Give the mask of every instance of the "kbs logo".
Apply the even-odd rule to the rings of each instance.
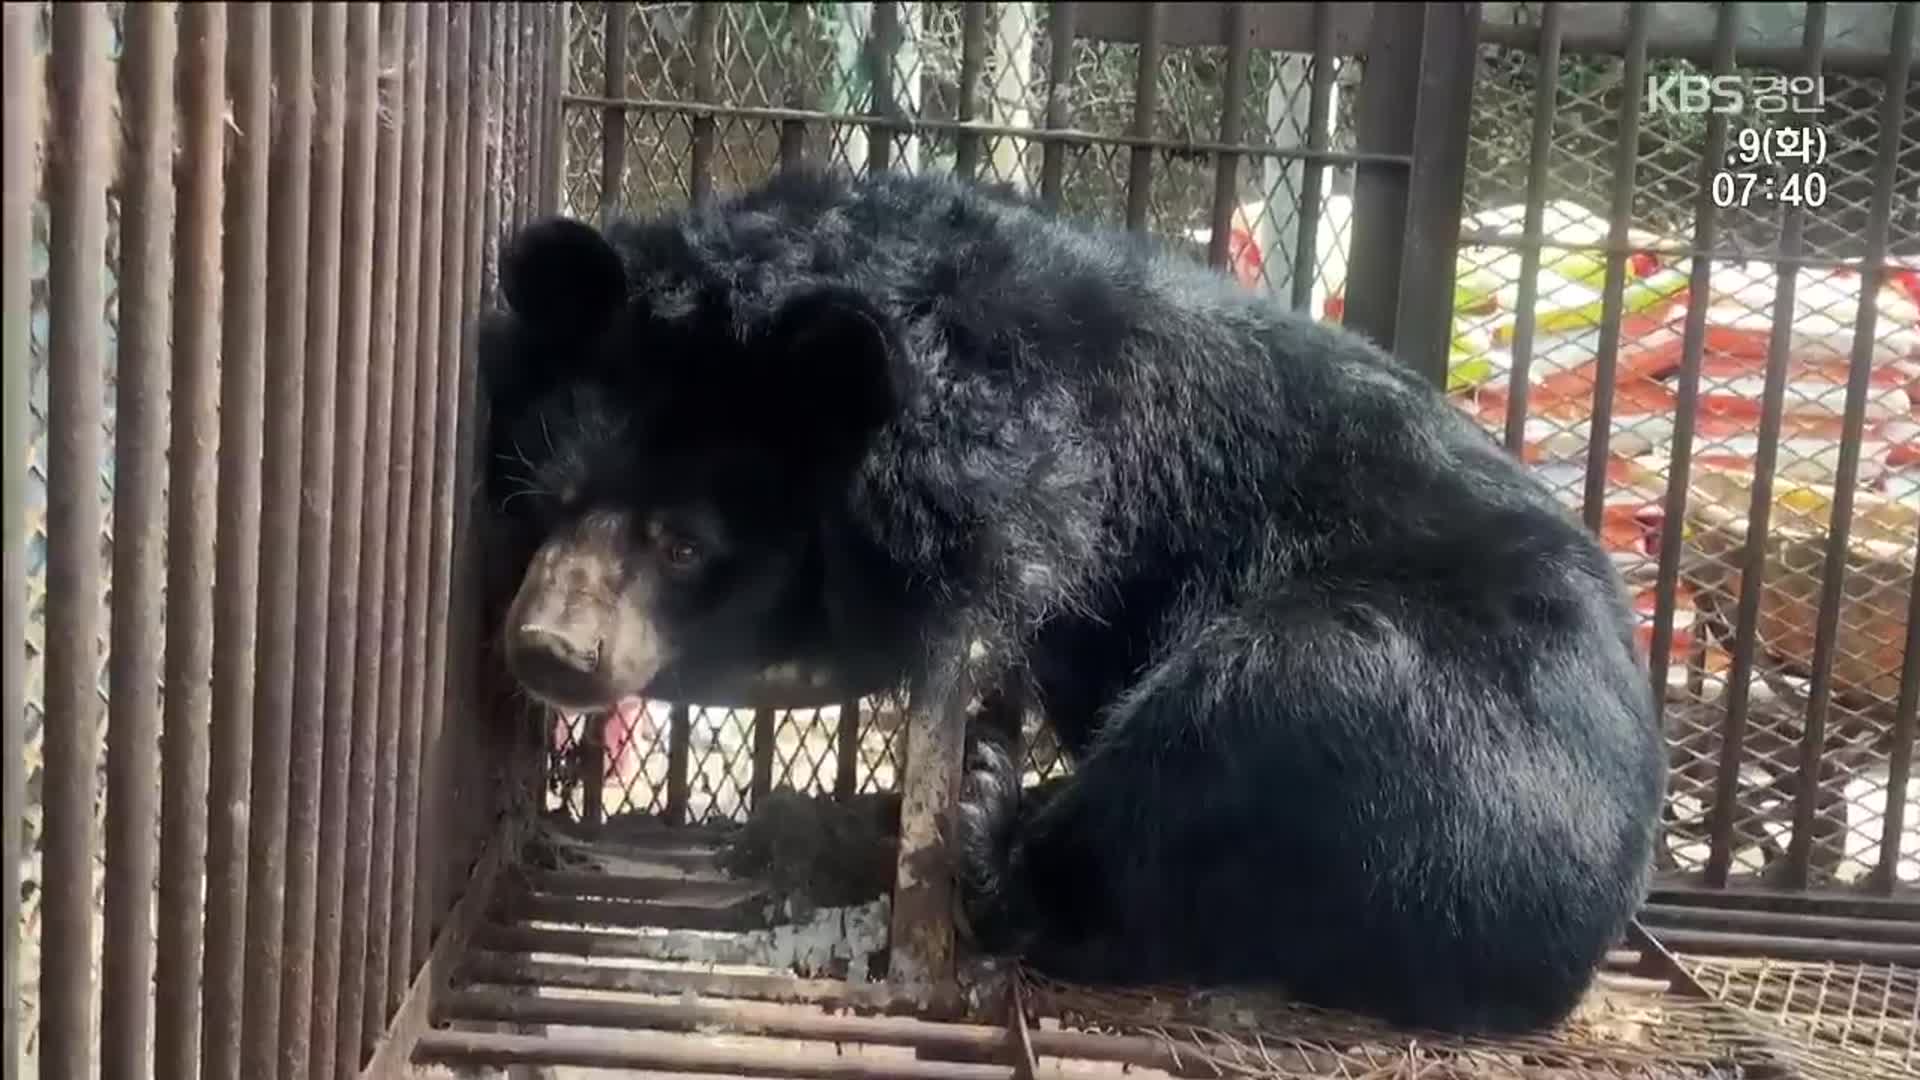
[[[1762,75],[1755,76],[1672,73],[1648,77],[1645,104],[1646,113],[1749,115],[1821,115],[1826,103],[1824,80],[1811,76]]]

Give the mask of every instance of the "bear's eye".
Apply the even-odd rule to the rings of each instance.
[[[665,552],[668,562],[674,567],[684,569],[692,566],[697,563],[700,553],[698,547],[690,541],[679,538],[669,538],[665,544]]]

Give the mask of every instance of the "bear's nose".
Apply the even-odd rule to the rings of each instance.
[[[533,624],[519,626],[515,642],[515,650],[527,654],[527,658],[576,674],[589,675],[597,671],[601,649],[601,642],[579,633],[570,633],[565,629]]]

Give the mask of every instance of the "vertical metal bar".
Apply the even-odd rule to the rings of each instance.
[[[322,3],[314,8],[312,31],[314,106],[307,249],[309,253],[299,482],[297,486],[297,580],[285,861],[285,894],[277,1048],[279,1075],[287,1080],[305,1076],[310,1060],[310,1007],[313,987],[323,769],[333,758],[344,764],[340,737],[327,738],[325,709],[328,673],[345,668],[327,651],[335,461],[336,385],[341,295],[341,244],[347,63],[346,6]]]
[[[1141,22],[1131,132],[1137,139],[1148,140],[1154,136],[1155,118],[1159,105],[1159,80],[1165,12],[1165,4],[1147,3],[1138,7]],[[1147,230],[1151,178],[1154,149],[1143,142],[1132,148],[1128,182],[1125,221],[1128,229],[1143,233]]]
[[[352,742],[347,816],[341,962],[333,1050],[335,1077],[350,1077],[359,1073],[366,1013],[384,1006],[384,970],[374,974],[372,950],[385,962],[387,890],[384,873],[391,852],[393,749],[385,708],[388,684],[397,684],[398,669],[385,667],[389,505],[394,471],[390,469],[403,271],[407,273],[406,304],[413,304],[411,261],[419,208],[418,108],[416,11],[397,4],[379,8],[378,112],[385,118],[377,124],[370,265],[374,267],[370,312],[349,332],[365,349],[364,449],[350,456],[364,459],[364,492],[361,492],[356,622],[353,630]],[[371,127],[380,117],[368,112],[362,123]],[[367,988],[378,979],[381,991],[368,995]],[[353,493],[343,488],[343,499],[353,502]]]
[[[752,770],[750,781],[750,808],[756,810],[763,806],[772,787],[775,752],[776,723],[774,709],[762,707],[755,709],[753,727]]]
[[[227,45],[225,4],[186,4],[180,8],[180,152],[178,156],[174,261],[173,365],[166,601],[165,692],[162,753],[161,867],[155,989],[155,1076],[167,1080],[198,1077],[205,871],[208,841],[209,729],[212,711],[216,511],[218,476],[220,321]]]
[[[785,99],[788,108],[801,111],[810,110],[814,104],[809,84],[814,72],[814,33],[810,4],[787,3],[786,10],[789,30],[786,49],[783,55],[783,72],[786,90]],[[802,164],[806,153],[807,122],[799,119],[787,119],[780,122],[779,151],[781,169],[792,169]]]
[[[1290,293],[1291,306],[1297,311],[1305,311],[1311,304],[1312,287],[1318,272],[1317,241],[1327,167],[1322,161],[1307,161],[1302,171],[1302,189]],[[1309,99],[1308,150],[1322,154],[1328,149],[1333,86],[1338,58],[1334,55],[1333,4],[1322,2],[1314,4],[1314,46]]]
[[[606,5],[604,39],[605,97],[610,103],[603,110],[601,189],[601,220],[609,224],[619,213],[623,200],[626,151],[626,109],[618,103],[627,94],[627,67],[626,48],[628,36],[630,9],[626,2],[611,2]]]
[[[1618,121],[1621,132],[1614,163],[1614,185],[1610,210],[1607,264],[1602,296],[1602,313],[1597,344],[1596,381],[1588,438],[1588,455],[1583,493],[1583,517],[1589,531],[1598,534],[1602,524],[1624,297],[1628,235],[1632,224],[1639,151],[1638,138],[1652,8],[1634,3],[1627,9],[1627,45]],[[1508,428],[1515,422],[1510,411]]]
[[[203,1070],[212,1080],[240,1080],[248,873],[248,784],[253,753],[254,679],[260,561],[260,518],[266,354],[267,207],[271,80],[267,5],[232,6],[227,62],[232,121],[228,166],[222,303],[227,315],[221,337],[220,439],[212,756],[210,780]]]
[[[1397,319],[1412,177],[1406,166],[1363,163],[1355,167],[1348,268],[1343,323],[1348,328],[1364,335],[1381,348],[1392,350],[1399,335]],[[1419,94],[1419,68],[1427,22],[1421,5],[1393,4],[1372,9],[1363,78],[1354,107],[1358,149],[1366,153],[1412,154],[1417,111],[1407,107]]]
[[[716,100],[718,68],[718,42],[721,6],[713,4],[698,4],[693,11],[693,98],[696,103],[711,104]],[[708,112],[690,118],[691,142],[689,162],[689,188],[692,202],[696,205],[706,202],[711,195],[712,165],[716,134],[716,119]]]
[[[1872,888],[1885,895],[1890,895],[1899,883],[1897,867],[1904,838],[1906,798],[1911,776],[1917,732],[1916,714],[1920,712],[1920,565],[1910,585],[1900,684],[1893,717],[1887,791],[1887,807],[1883,820],[1877,863],[1869,878]]]
[[[425,646],[430,564],[432,486],[437,420],[435,405],[441,332],[447,148],[450,134],[448,93],[450,8],[436,3],[428,7],[427,98],[420,261],[420,296],[417,346],[401,361],[415,366],[411,422],[395,430],[411,436],[406,502],[401,504],[407,533],[402,633],[398,640],[401,682],[394,844],[391,873],[392,902],[386,989],[386,1016],[391,1016],[401,1005],[416,962],[415,909],[423,762]]]
[[[1227,6],[1228,57],[1222,85],[1222,112],[1219,132],[1222,143],[1234,146],[1243,142],[1245,121],[1244,98],[1247,92],[1251,42],[1247,31],[1248,11],[1245,3],[1234,3]],[[1224,150],[1216,154],[1216,177],[1210,217],[1211,226],[1207,262],[1215,268],[1226,267],[1229,258],[1232,221],[1238,198],[1238,153]]]
[[[1061,130],[1068,126],[1068,100],[1072,91],[1076,6],[1073,2],[1054,2],[1049,9],[1049,29],[1048,96],[1043,123],[1047,130]],[[1047,140],[1042,147],[1041,190],[1043,205],[1056,210],[1061,204],[1066,146],[1055,140]]]
[[[1745,730],[1756,648],[1759,601],[1766,568],[1765,554],[1773,499],[1772,491],[1782,419],[1797,286],[1797,259],[1803,251],[1804,210],[1796,203],[1784,208],[1776,275],[1777,287],[1771,319],[1771,333],[1765,373],[1746,542],[1741,557],[1740,585],[1736,608],[1734,640],[1726,690],[1726,715],[1723,730]],[[1826,18],[1825,4],[1810,4],[1807,9],[1803,40],[1803,70],[1817,79],[1821,76]],[[1718,805],[1710,822],[1711,851],[1725,846],[1730,861],[1736,807],[1730,802],[1724,815]],[[1804,874],[1807,865],[1802,862],[1797,873]]]
[[[859,699],[852,699],[841,704],[836,735],[836,759],[835,798],[844,801],[852,798],[857,791],[857,771],[859,759],[860,723],[861,716]]]
[[[869,63],[870,100],[868,114],[893,120],[901,114],[895,86],[895,63],[903,40],[898,3],[876,0],[871,6],[870,40],[866,44]],[[868,126],[867,131],[867,173],[872,175],[889,171],[892,166],[894,143],[898,133],[890,126]]]
[[[5,115],[0,134],[4,139],[4,240],[4,414],[0,416],[0,439],[4,441],[4,590],[0,598],[0,785],[0,940],[0,1046],[10,1080],[22,1057],[21,968],[21,876],[24,814],[26,578],[24,498],[28,412],[27,370],[30,345],[32,213],[37,191],[43,81],[34,46],[38,5],[17,4],[4,6],[4,58],[0,60]]]
[[[348,845],[364,854],[367,819],[363,803],[370,794],[371,746],[363,739],[372,729],[353,708],[354,689],[368,673],[359,667],[355,636],[359,624],[363,574],[361,526],[368,447],[368,370],[373,278],[375,274],[374,220],[385,211],[376,194],[376,142],[379,123],[379,62],[383,54],[376,6],[355,3],[348,14],[345,87],[342,103],[344,163],[340,204],[342,294],[338,319],[333,486],[329,494],[332,537],[327,586],[325,673],[322,686],[324,742],[314,938],[307,1075],[325,1080],[335,1075],[342,974],[354,969],[341,957],[348,917],[364,919],[364,884],[355,910],[347,908]],[[363,884],[364,857],[354,861]]]
[[[50,77],[51,126],[46,197],[50,216],[48,371],[49,381],[44,762],[40,1007],[40,1072],[49,1080],[87,1075],[92,1054],[93,865],[98,845],[93,819],[101,712],[97,681],[100,657],[103,511],[98,491],[104,456],[102,401],[105,301],[103,275],[107,236],[108,126],[112,105],[108,46],[109,18],[104,5],[60,5],[53,8]]]
[[[430,5],[407,5],[406,95],[400,200],[400,279],[392,370],[387,501],[383,520],[389,535],[385,551],[384,602],[397,610],[381,624],[380,744],[374,801],[374,845],[369,882],[369,910],[366,979],[355,1064],[383,1032],[389,1009],[389,966],[406,967],[405,958],[390,955],[393,939],[409,942],[410,927],[396,920],[396,857],[401,821],[412,814],[400,796],[402,739],[404,615],[399,609],[408,599],[410,489],[416,468],[412,438],[421,326],[430,322],[420,309],[434,296],[421,264],[428,242],[424,235],[426,195],[429,22]]]
[[[523,117],[524,94],[521,67],[521,41],[524,31],[523,4],[509,3],[504,6],[506,22],[503,45],[502,105],[499,122],[501,127],[500,145],[508,163],[501,173],[500,180],[511,187],[511,197],[503,211],[503,232],[510,233],[519,228],[525,203],[524,174],[527,157],[524,146]]]
[[[441,287],[435,353],[427,353],[430,381],[420,388],[420,402],[434,417],[420,447],[432,465],[432,485],[415,488],[420,542],[415,565],[424,621],[420,642],[423,679],[414,702],[422,726],[417,811],[420,820],[412,872],[414,876],[412,948],[408,979],[427,956],[437,909],[439,877],[449,845],[442,816],[445,781],[443,732],[447,701],[447,618],[452,577],[453,477],[459,387],[457,382],[464,326],[467,214],[472,178],[468,175],[471,49],[473,4],[449,8],[445,69],[446,118],[441,217],[441,250],[436,281]]]
[[[674,825],[686,824],[690,798],[689,766],[691,731],[691,716],[689,706],[683,703],[675,703],[670,706],[667,789],[667,796],[664,816],[667,823]]]
[[[1506,449],[1517,456],[1523,448],[1529,397],[1544,224],[1545,183],[1553,152],[1552,137],[1561,56],[1563,3],[1551,2],[1543,5],[1537,60],[1536,88],[1526,188],[1520,275],[1510,369],[1507,381],[1508,403],[1504,434]],[[1633,163],[1628,161],[1625,173],[1616,175],[1616,193],[1623,189],[1631,191]],[[1641,80],[1630,77],[1625,88],[1630,96],[1636,96]],[[1624,266],[1624,253],[1610,253],[1613,264]],[[1618,311],[1609,319],[1603,318],[1603,325],[1618,325]],[[1616,287],[1611,295],[1617,305],[1622,294]],[[1631,122],[1638,124],[1637,102]],[[1633,147],[1630,139],[1621,146]]]
[[[604,734],[607,716],[597,714],[582,716],[580,720],[581,733],[575,749],[573,766],[576,780],[580,787],[582,799],[581,825],[595,830],[603,823],[605,808],[604,784],[607,765]]]
[[[970,0],[962,5],[962,47],[956,120],[965,125],[977,120],[978,98],[988,48],[986,28],[989,4]],[[956,137],[955,173],[962,179],[973,180],[977,174],[982,139],[979,133],[963,130]]]
[[[161,649],[160,622],[152,616],[162,594],[165,523],[168,294],[174,107],[172,84],[176,41],[175,5],[156,3],[126,9],[119,76],[125,147],[120,174],[120,244],[114,509],[106,841],[107,867],[102,955],[101,1065],[104,1076],[149,1075],[148,1044],[154,954],[151,922],[158,855],[153,832],[158,813]]]
[[[569,84],[569,29],[570,5],[550,5],[545,11],[546,79],[542,105],[546,117],[545,174],[542,179],[542,212],[548,215],[557,214],[563,192],[566,160],[566,136],[562,97]],[[708,12],[715,5],[701,4],[695,12]]]
[[[1855,491],[1858,483],[1867,393],[1872,372],[1881,287],[1885,279],[1891,217],[1912,62],[1915,4],[1901,4],[1895,8],[1891,52],[1878,127],[1882,135],[1876,160],[1849,373],[1843,413],[1841,441],[1824,563],[1799,770],[1788,864],[1789,884],[1804,885],[1808,876],[1827,718],[1832,703],[1833,671],[1848,558]]]
[[[1652,687],[1656,702],[1665,707],[1676,591],[1703,351],[1712,264],[1711,254],[1717,239],[1718,209],[1709,191],[1711,174],[1722,167],[1727,136],[1727,115],[1717,112],[1709,117],[1706,146],[1701,157],[1700,194],[1696,208],[1695,248],[1689,294],[1691,300],[1684,325],[1679,395],[1656,581],[1656,607],[1650,661]],[[1714,74],[1725,75],[1733,69],[1740,4],[1728,2],[1719,8],[1714,41]],[[1717,780],[1716,814],[1731,812],[1737,774],[1723,773]],[[1710,852],[1707,869],[1710,883],[1724,883],[1728,863],[1716,861]],[[1731,738],[1722,745],[1723,756],[1739,749]]]
[[[311,6],[288,4],[272,8],[273,126],[269,176],[268,362],[264,472],[261,509],[258,667],[255,688],[246,926],[245,993],[242,1068],[247,1077],[268,1077],[276,1070],[285,893],[285,871],[292,720],[301,462],[301,417],[304,406],[309,220],[313,116],[313,14]]]

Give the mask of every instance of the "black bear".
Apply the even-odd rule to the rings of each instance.
[[[1666,766],[1654,702],[1611,561],[1540,483],[1416,374],[1358,336],[1296,315],[1185,256],[948,179],[786,173],[747,193],[606,231],[556,218],[523,228],[502,258],[504,305],[483,334],[481,369],[493,410],[493,488],[522,582],[503,624],[509,667],[528,692],[563,707],[592,708],[644,691],[662,670],[740,671],[810,650],[848,671],[948,703],[969,683],[1027,694],[1075,761],[1070,777],[1022,794],[1006,743],[979,724],[955,829],[966,923],[977,946],[1069,980],[1282,986],[1299,999],[1429,1029],[1504,1033],[1550,1026],[1569,1014],[1645,894]]]

